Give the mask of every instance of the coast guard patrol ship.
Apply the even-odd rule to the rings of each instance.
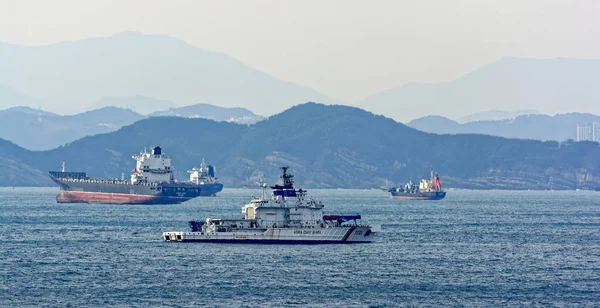
[[[306,198],[306,191],[301,189],[296,190],[293,186],[293,176],[287,172],[288,167],[282,167],[283,173],[282,177],[283,185],[271,186],[272,192],[270,199],[265,197],[266,183],[263,187],[263,196],[254,198],[247,204],[242,207],[243,218],[207,218],[204,222],[190,221],[191,232],[163,232],[164,241],[193,242],[263,243],[284,244],[305,243],[309,244],[346,243],[365,243],[372,242],[375,234],[380,228],[357,223],[361,215],[323,215],[324,206],[322,202]]]

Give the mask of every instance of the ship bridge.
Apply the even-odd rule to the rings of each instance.
[[[171,183],[174,179],[171,158],[162,153],[160,146],[154,146],[149,154],[146,150],[137,155],[133,155],[132,158],[136,160],[136,168],[132,171],[131,180],[132,184],[155,182],[163,183],[161,182]]]

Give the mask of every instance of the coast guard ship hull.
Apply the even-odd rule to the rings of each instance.
[[[195,242],[234,243],[281,244],[340,244],[363,243],[369,243],[373,241],[374,235],[370,227],[364,226],[351,226],[339,228],[294,229],[288,228],[271,228],[266,230],[229,232],[222,232],[211,234],[200,232],[163,232],[164,241]]]

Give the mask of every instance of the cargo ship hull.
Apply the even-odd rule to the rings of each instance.
[[[144,151],[131,157],[137,161],[128,181],[122,173],[121,179],[100,179],[87,177],[86,172],[80,172],[66,171],[64,161],[61,171],[49,171],[50,178],[59,186],[61,191],[56,198],[58,203],[99,203],[122,204],[166,204],[181,203],[200,196],[213,196],[223,189],[223,185],[215,181],[214,166],[203,166],[189,170],[190,176],[190,182],[177,182],[174,177],[171,157],[164,154],[160,146],[154,146],[150,152]]]
[[[51,177],[54,182],[58,184],[61,190],[55,200],[59,203],[94,203],[117,204],[178,204],[200,196],[212,196],[221,191],[223,187],[222,184],[203,184],[199,185],[193,184],[131,184],[126,181],[98,180],[89,179],[83,180],[63,179]]]
[[[415,192],[411,193],[403,192],[397,192],[392,190],[390,193],[392,199],[403,200],[439,200],[444,199],[446,195],[446,191],[423,192]]]
[[[178,204],[191,199],[191,198],[170,197],[160,196],[151,196],[127,194],[93,192],[64,191],[61,191],[56,198],[57,203],[88,203],[111,204]]]

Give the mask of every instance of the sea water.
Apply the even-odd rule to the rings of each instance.
[[[260,245],[163,242],[162,231],[188,231],[188,220],[203,220],[207,216],[242,216],[241,206],[260,191],[227,188],[216,197],[198,198],[180,205],[113,205],[57,204],[54,199],[59,190],[53,188],[0,188],[0,307],[37,306],[120,306],[124,307],[139,306],[316,306],[470,306],[539,305],[543,306],[600,305],[600,192],[449,191],[446,199],[439,201],[409,201],[391,200],[385,192],[374,190],[309,190],[308,195],[324,201],[326,214],[361,214],[364,222],[382,224],[382,230],[375,243],[346,245]]]

